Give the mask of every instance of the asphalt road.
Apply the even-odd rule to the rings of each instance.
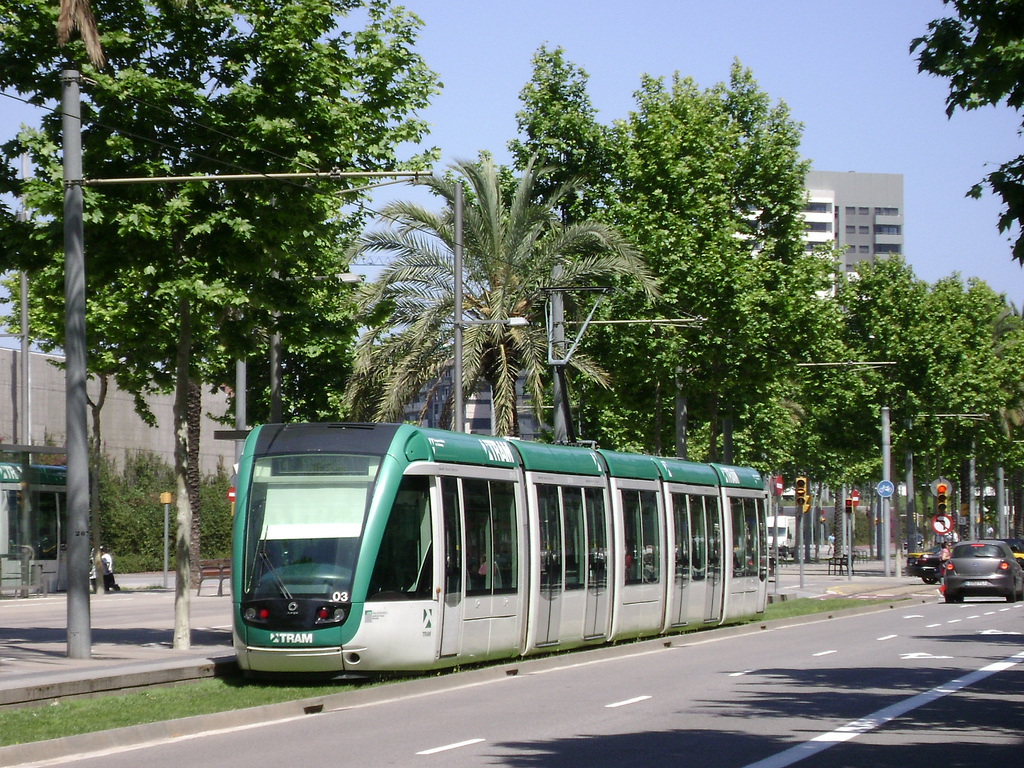
[[[949,605],[938,602],[902,604],[890,610],[732,636],[721,634],[679,645],[673,642],[646,644],[644,653],[566,656],[553,663],[516,665],[517,673],[486,678],[467,676],[463,686],[439,691],[426,686],[394,686],[393,695],[369,704],[330,704],[324,711],[270,724],[224,728],[211,733],[63,758],[85,768],[135,768],[139,765],[205,765],[279,768],[284,765],[321,766],[507,766],[531,768],[712,766],[716,768],[782,768],[787,765],[876,767],[1021,765],[1024,758],[1024,606],[992,601]]]

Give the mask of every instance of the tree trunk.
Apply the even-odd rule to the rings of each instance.
[[[190,626],[191,553],[192,510],[188,496],[187,468],[189,443],[187,416],[190,384],[189,367],[191,336],[190,302],[183,296],[179,298],[179,333],[176,354],[175,395],[174,407],[176,514],[177,523],[175,552],[176,560],[175,615],[173,649],[186,650],[191,647]]]
[[[190,572],[191,576],[190,580],[192,588],[198,587],[199,579],[200,539],[200,466],[199,457],[202,408],[202,387],[190,378],[188,385],[187,425],[188,435],[187,458],[187,469],[188,495],[191,513]]]
[[[90,485],[92,548],[92,563],[96,578],[95,582],[97,594],[105,594],[100,548],[102,541],[101,517],[99,507],[99,475],[102,452],[101,412],[108,391],[109,381],[108,374],[99,375],[100,390],[95,402],[88,400],[92,418],[92,432]]]
[[[688,401],[687,397],[683,393],[681,369],[677,368],[675,407],[675,431],[676,457],[685,460],[687,456]]]

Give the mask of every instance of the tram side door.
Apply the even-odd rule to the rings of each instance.
[[[452,477],[440,477],[443,548],[443,602],[441,606],[441,635],[439,652],[441,657],[456,655],[460,652],[463,611],[463,575],[464,571],[461,514],[459,499],[458,480]]]
[[[539,588],[539,599],[536,614],[537,619],[534,641],[538,646],[556,643],[559,638],[563,583],[563,570],[562,563],[563,541],[559,495],[559,487],[552,485],[538,485],[536,489],[538,494],[540,575]]]
[[[675,569],[673,591],[673,602],[671,608],[670,621],[673,626],[685,625],[690,619],[688,614],[687,605],[691,595],[690,582],[691,548],[689,539],[690,533],[690,523],[689,500],[686,495],[674,492],[670,496],[674,526]]]
[[[583,491],[586,508],[587,544],[587,586],[584,637],[588,639],[602,637],[608,635],[611,610],[611,604],[608,588],[608,542],[609,538],[607,509],[603,489],[597,488],[587,488]]]
[[[709,496],[705,499],[706,532],[707,538],[707,570],[706,583],[707,587],[704,620],[709,622],[720,619],[722,613],[724,588],[723,537],[722,509],[718,496]]]

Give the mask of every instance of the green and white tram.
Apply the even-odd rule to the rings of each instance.
[[[669,632],[762,613],[767,599],[766,489],[761,475],[751,469],[512,440],[390,424],[296,424],[258,426],[247,438],[239,467],[233,557],[234,642],[240,666],[249,672],[355,674],[434,669],[461,663],[508,658]]]

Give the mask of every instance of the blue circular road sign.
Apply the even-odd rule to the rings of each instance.
[[[895,489],[893,483],[887,480],[882,480],[877,485],[875,490],[880,497],[885,498],[891,497],[893,494]]]

